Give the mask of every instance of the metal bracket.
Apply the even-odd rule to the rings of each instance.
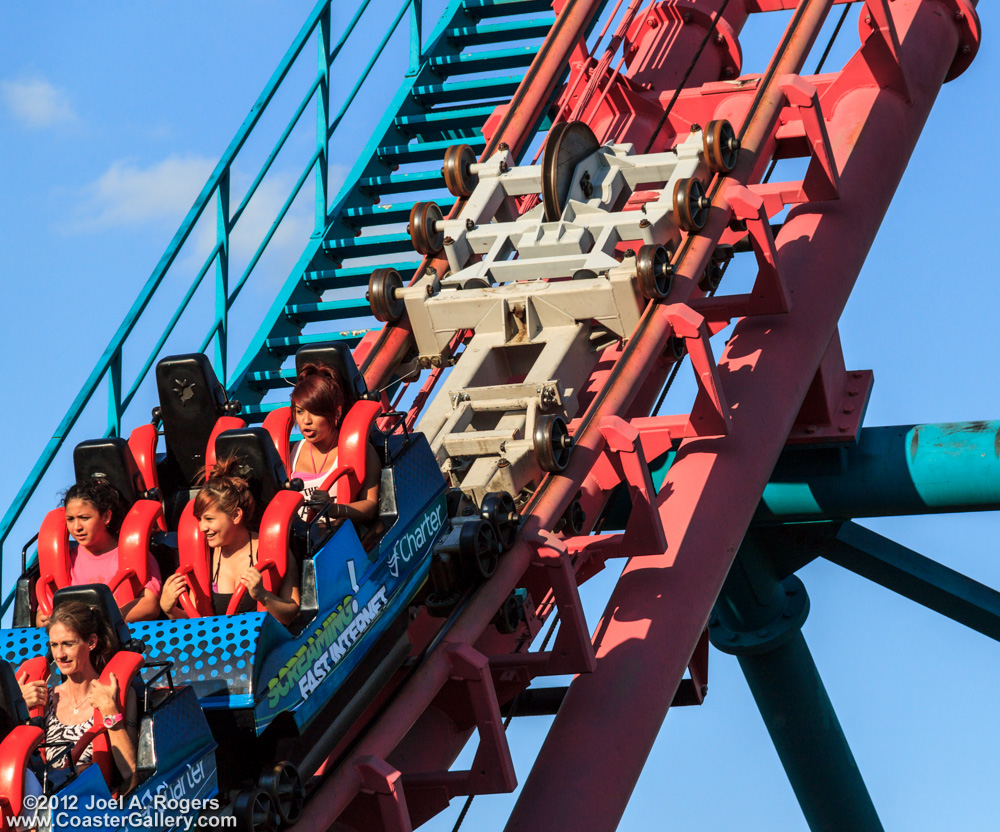
[[[552,650],[544,652],[506,654],[490,658],[491,665],[496,671],[525,666],[531,676],[589,673],[596,669],[596,656],[580,598],[571,555],[566,543],[548,532],[541,532],[535,542],[536,552],[532,562],[533,567],[544,569],[546,583],[551,587],[560,618],[560,625]]]
[[[801,406],[792,430],[789,435],[788,443],[855,442],[861,427],[874,380],[872,370],[846,372],[838,331],[833,336],[812,383]]]
[[[788,75],[783,78],[779,86],[786,96],[789,104],[797,113],[809,144],[812,161],[802,182],[802,189],[805,200],[820,201],[839,199],[840,193],[839,174],[822,111],[817,88],[797,75]]]
[[[691,411],[688,436],[715,436],[728,434],[730,421],[729,409],[710,342],[711,333],[705,318],[686,304],[670,304],[663,309],[676,335],[684,338],[699,387],[699,394]]]
[[[451,668],[451,682],[460,685],[462,699],[467,703],[479,734],[480,742],[470,769],[462,771],[445,771],[407,774],[404,781],[408,791],[419,789],[445,790],[449,800],[459,795],[504,793],[514,791],[517,781],[487,657],[467,644],[452,644],[447,647]]]
[[[389,832],[412,832],[412,825],[402,785],[399,781],[401,776],[400,772],[379,757],[366,756],[361,758],[354,765],[361,778],[361,791],[375,796],[381,820],[381,828]]]
[[[899,92],[907,103],[911,103],[910,85],[907,73],[900,59],[900,42],[888,4],[888,0],[867,0],[859,18],[859,27],[862,43],[866,45],[870,37],[877,32],[889,53],[890,61],[871,61],[871,66],[882,86],[894,87]]]
[[[736,317],[785,313],[790,310],[790,298],[778,268],[776,247],[766,210],[765,201],[760,195],[736,183],[731,183],[724,194],[736,219],[745,221],[750,239],[758,264],[758,274],[752,292],[744,294],[701,298],[690,300],[689,306],[711,323],[726,322]]]
[[[614,477],[614,485],[624,481],[628,486],[632,507],[622,535],[580,536],[569,538],[564,542],[571,553],[590,555],[589,545],[592,541],[597,547],[593,552],[602,559],[613,556],[635,556],[661,554],[666,551],[667,542],[661,519],[655,504],[655,494],[638,429],[616,415],[602,420],[600,429],[607,445],[595,468],[602,465],[612,471],[595,471],[602,489],[606,488],[610,479]],[[609,546],[610,538],[614,538],[613,546]]]

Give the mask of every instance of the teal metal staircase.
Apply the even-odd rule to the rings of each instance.
[[[273,389],[286,387],[294,371],[281,369],[287,357],[304,344],[341,339],[355,345],[363,334],[360,327],[342,330],[341,322],[366,316],[369,310],[363,294],[372,270],[391,262],[404,276],[421,266],[405,228],[412,206],[419,200],[434,199],[446,214],[457,201],[445,189],[439,165],[448,146],[461,140],[480,153],[486,145],[481,128],[499,104],[510,100],[556,19],[548,3],[537,0],[467,0],[451,4],[434,33],[419,70],[407,76],[334,202],[323,239],[299,273],[293,272],[232,379],[231,387],[248,421],[259,418],[276,404],[265,400]],[[324,301],[323,294],[346,289],[356,290],[350,297]]]
[[[80,425],[103,419],[99,391],[107,391],[107,434],[119,434],[148,419],[139,404],[150,399],[153,366],[165,352],[207,351],[231,396],[243,402],[243,416],[252,423],[283,402],[293,371],[286,360],[303,344],[339,339],[354,346],[375,323],[364,296],[371,270],[389,263],[407,277],[421,265],[404,227],[414,201],[433,199],[447,212],[455,200],[445,189],[440,167],[446,148],[461,140],[480,154],[487,145],[481,129],[498,104],[509,102],[557,17],[546,0],[450,0],[433,31],[421,42],[421,0],[404,0],[386,27],[385,5],[359,0],[351,19],[339,34],[331,31],[333,15],[344,15],[343,4],[320,0],[232,141],[119,328],[0,522],[0,547],[14,560],[7,541],[22,514],[15,541],[31,536],[47,503],[24,512],[53,461],[71,450],[63,447],[82,415],[90,414]],[[230,238],[275,161],[288,155],[288,139],[311,107],[316,108],[316,141],[292,189],[241,275],[230,274]],[[310,180],[314,181],[315,224],[304,250],[265,312],[245,304],[230,314],[294,203]],[[229,205],[234,162],[278,92],[302,77],[291,70],[308,62],[308,44],[314,43],[319,55],[317,74],[301,94],[300,102],[236,208]],[[333,198],[329,199],[330,158],[339,141],[365,119],[363,95],[397,57],[408,37],[410,59],[401,84]],[[182,295],[177,288],[178,261],[192,250],[195,224],[209,220],[214,206],[217,242]],[[331,86],[340,91],[345,75],[340,66],[357,58],[344,47],[375,40],[381,38],[332,117]],[[152,309],[175,309],[152,349],[138,346],[134,333]],[[215,303],[211,326],[188,340],[185,315],[207,296]],[[241,350],[231,335],[233,322],[255,331],[232,372],[230,354]],[[165,349],[184,334],[183,348]]]

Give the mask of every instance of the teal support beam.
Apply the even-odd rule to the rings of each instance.
[[[768,551],[751,530],[742,545],[711,616],[709,631],[712,643],[723,652],[736,655],[811,832],[882,832],[883,828],[801,631],[809,608],[807,592],[799,579],[793,575],[780,581]]]
[[[868,428],[861,430],[857,445],[799,448],[790,445],[780,457],[753,521],[758,523],[848,519],[866,517],[1000,509],[1000,421],[971,422]]]
[[[330,71],[330,7],[327,6],[320,18],[318,29],[318,71],[319,83],[317,91],[317,146],[318,162],[316,172],[314,237],[322,237],[326,229],[328,213],[328,183],[329,113],[330,91],[329,79]]]
[[[215,304],[217,327],[215,333],[215,371],[221,383],[225,386],[227,378],[228,339],[229,285],[229,249],[231,225],[230,220],[230,170],[220,178],[217,194],[217,239]]]
[[[413,77],[419,72],[422,62],[422,0],[413,0],[411,7],[410,24],[410,62],[407,77]]]
[[[752,535],[756,541],[766,541],[767,550],[775,556],[778,574],[787,574],[817,555],[995,640],[1000,640],[1000,593],[964,575],[855,523],[828,522],[793,524],[787,526],[758,528]],[[787,559],[792,552],[793,562]]]

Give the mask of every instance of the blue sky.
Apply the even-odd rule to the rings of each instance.
[[[10,392],[0,422],[9,445],[0,482],[0,505],[5,509],[217,160],[313,5],[306,0],[145,3],[55,4],[10,2],[0,5],[0,187],[2,202],[0,278],[8,314],[0,335]],[[994,36],[1000,21],[995,4],[980,4],[986,41],[970,71],[944,88],[842,320],[841,332],[848,368],[874,369],[876,380],[866,425],[1000,418],[1000,394],[993,378],[998,362],[996,269],[992,261],[994,163],[990,149],[1000,126],[992,83],[1000,67]],[[995,644],[831,565],[815,562],[800,573],[813,601],[805,635],[887,830],[994,829],[1000,809],[993,762],[1000,732],[993,718],[1000,673]],[[695,822],[709,829],[802,830],[806,828],[735,660],[713,651],[706,705],[670,712],[620,828],[682,828]],[[864,524],[993,587],[1000,586],[996,514],[874,520]],[[521,780],[544,734],[545,718],[517,720],[509,731]],[[465,828],[501,829],[511,797],[477,798]],[[749,28],[742,39],[747,69],[763,64],[776,36]],[[597,620],[613,576],[607,573],[584,588],[590,622]],[[41,507],[5,545],[4,587],[19,549],[41,517]],[[71,477],[68,462],[59,464],[41,488],[50,501]],[[294,215],[285,244],[290,251],[304,243],[310,216]],[[854,13],[833,57],[857,45]],[[450,830],[459,804],[427,828]],[[266,303],[267,284],[252,297]],[[177,352],[198,348],[180,339]]]

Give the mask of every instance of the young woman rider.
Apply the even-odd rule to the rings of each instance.
[[[326,476],[336,468],[338,443],[344,408],[344,395],[338,376],[330,366],[309,363],[303,366],[291,396],[291,407],[303,440],[295,444],[291,458],[291,477],[301,479],[305,486],[303,492],[307,501],[316,498],[316,493]],[[375,450],[368,444],[367,449],[366,476],[356,501],[346,504],[337,504],[333,498],[325,516],[331,519],[347,519],[365,522],[373,520],[377,514],[380,464]]]
[[[126,507],[119,492],[105,480],[93,479],[74,484],[66,493],[64,500],[67,528],[75,543],[70,552],[70,585],[106,583],[117,574],[119,567],[118,534],[126,513]],[[159,597],[161,589],[161,574],[157,563],[150,553],[146,555],[149,578],[140,597],[123,605],[121,611],[127,622],[159,619]],[[36,626],[46,626],[49,620],[39,611],[36,616]]]
[[[118,707],[119,681],[112,672],[108,685],[99,681],[100,674],[118,648],[117,640],[109,624],[97,609],[78,601],[68,601],[56,607],[48,624],[49,645],[54,661],[65,681],[50,690],[44,681],[19,682],[26,705],[30,708],[40,705],[45,706],[45,738],[47,742],[77,742],[92,726],[96,707],[104,721],[118,772],[125,781],[135,773],[138,726],[135,692],[128,690],[124,715]],[[92,749],[88,747],[79,759],[79,766],[92,763]],[[64,756],[52,761],[56,768],[68,766],[68,759]]]
[[[239,461],[232,457],[217,462],[206,482],[195,498],[194,511],[210,551],[211,598],[215,615],[224,615],[238,586],[247,586],[236,612],[241,613],[256,611],[258,603],[262,603],[267,611],[284,624],[289,625],[298,614],[300,601],[298,567],[294,557],[288,558],[287,572],[277,595],[267,591],[257,567],[258,545],[257,532],[249,525],[256,507],[247,480],[237,475]],[[159,603],[160,608],[170,619],[187,617],[177,602],[180,595],[190,589],[185,575],[173,574],[165,581]]]

